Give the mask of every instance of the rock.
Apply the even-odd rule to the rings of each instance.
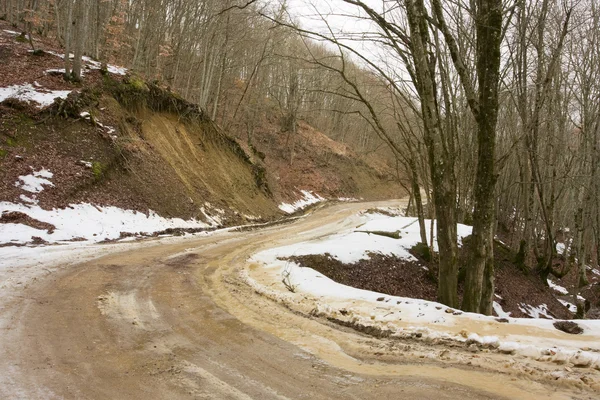
[[[579,325],[574,322],[570,321],[556,321],[553,325],[555,328],[566,333],[573,334],[582,334],[584,330]]]
[[[467,347],[467,350],[473,353],[479,352],[480,349],[479,348],[477,344],[473,343]]]

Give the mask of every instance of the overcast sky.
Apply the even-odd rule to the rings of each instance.
[[[341,0],[287,0],[289,14],[305,29],[331,36],[327,27],[327,23],[338,37],[349,37],[360,38],[360,34],[367,34],[365,40],[343,40],[345,44],[355,49],[372,61],[390,72],[393,70],[395,76],[406,78],[404,67],[397,57],[388,49],[384,49],[381,45],[369,40],[368,33],[379,32],[376,24],[366,17],[366,13],[356,6],[348,4]],[[383,0],[363,0],[367,5],[377,11],[381,11],[383,6]],[[355,57],[351,58],[360,65],[367,66],[364,62]],[[330,45],[333,51],[337,50],[334,46]],[[276,4],[280,0],[271,0]],[[392,4],[387,0],[388,7]]]

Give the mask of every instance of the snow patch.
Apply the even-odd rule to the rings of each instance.
[[[40,169],[42,170],[32,172],[32,174],[18,177],[19,179],[15,184],[15,186],[29,192],[34,193],[38,193],[44,190],[44,186],[55,186],[52,182],[47,179],[53,178],[53,173],[44,169]]]
[[[297,211],[305,208],[310,205],[325,201],[323,197],[306,190],[301,190],[302,198],[293,203],[283,203],[279,205],[279,209],[288,214],[291,214]]]
[[[83,55],[82,60],[87,68],[94,70],[100,70],[102,67],[102,63],[92,59],[92,58]],[[107,66],[107,71],[113,74],[120,75],[126,75],[129,69],[122,67],[109,64]],[[53,51],[48,51],[46,52],[64,60],[65,54],[61,54]],[[70,53],[68,58],[74,58],[74,54]]]
[[[520,311],[534,319],[544,318],[549,319],[554,319],[550,314],[548,308],[546,304],[542,304],[536,307],[525,303],[519,303],[518,307]]]
[[[23,34],[23,33],[18,32],[10,30],[3,29],[5,30],[2,31],[11,35],[19,36]],[[24,35],[26,39],[29,39],[29,35],[27,34]]]
[[[53,91],[44,89],[40,87],[35,87],[27,83],[22,85],[16,85],[0,88],[0,102],[10,98],[14,98],[22,101],[38,103],[38,108],[43,108],[52,104],[56,98],[60,98],[64,99],[72,92],[69,90],[59,90]]]
[[[566,307],[568,308],[570,312],[575,313],[577,312],[577,308],[574,304],[562,299],[557,298],[558,301]]]
[[[556,284],[549,279],[547,281],[549,286],[554,290],[557,291],[557,292],[565,295],[568,294],[568,290],[565,288],[561,286]]]
[[[498,302],[494,301],[493,304],[493,309],[497,316],[501,318],[509,318],[511,313],[509,312],[505,312],[502,307]]]
[[[20,198],[23,202],[33,204],[38,204],[39,201],[37,200],[35,195],[34,194],[31,198],[23,194],[19,196],[21,197]]]

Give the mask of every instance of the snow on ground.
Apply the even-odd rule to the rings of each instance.
[[[525,303],[520,303],[518,306],[519,310],[525,314],[530,316],[532,318],[538,319],[540,318],[553,319],[547,307],[547,304],[542,304],[536,307],[530,305]]]
[[[126,68],[108,64],[107,67],[107,71],[110,73],[118,75],[126,75],[128,70]],[[86,56],[83,56],[82,59],[87,64],[90,69],[94,69],[98,70],[101,69],[102,65],[101,63],[90,58]]]
[[[587,270],[591,271],[594,274],[600,276],[600,270],[590,267],[592,266],[587,266]]]
[[[502,307],[498,302],[494,301],[493,304],[493,309],[498,316],[498,317],[503,318],[509,318],[511,313],[509,312],[505,312]]]
[[[293,203],[283,203],[279,205],[279,209],[283,211],[288,214],[291,214],[299,210],[302,210],[310,205],[325,201],[323,197],[306,190],[301,190],[302,198]]]
[[[94,242],[120,238],[121,232],[150,234],[170,228],[208,228],[220,225],[213,220],[211,224],[196,220],[185,220],[178,218],[164,218],[151,211],[147,215],[138,211],[126,210],[110,206],[97,206],[85,203],[77,204],[71,204],[68,208],[47,210],[33,204],[29,205],[6,202],[0,202],[0,213],[15,211],[23,213],[37,220],[51,224],[57,228],[51,233],[42,229],[38,229],[22,224],[0,224],[0,243],[6,243],[21,244],[31,242],[33,237],[38,237],[48,242],[53,243],[68,241],[76,239]]]
[[[556,299],[562,304],[569,309],[570,312],[575,313],[577,312],[577,308],[575,304],[559,298]]]
[[[19,176],[17,182],[15,182],[15,186],[32,193],[38,193],[44,190],[44,185],[50,186],[54,186],[52,182],[47,179],[53,178],[53,173],[45,169],[38,170],[40,171],[35,171],[31,174],[23,176]]]
[[[408,217],[390,217],[386,215],[376,213],[362,215],[363,223],[353,229],[323,239],[298,243],[289,246],[267,250],[259,254],[260,259],[265,262],[276,262],[279,257],[297,256],[327,253],[336,259],[344,263],[352,263],[369,258],[369,253],[380,253],[386,255],[391,255],[410,260],[417,260],[407,251],[420,241],[418,222],[416,218]],[[471,234],[471,227],[464,225],[459,225],[458,230],[460,239]],[[394,233],[399,231],[401,238],[397,239],[369,232],[387,232]],[[427,219],[426,224],[428,236],[430,231],[429,221]]]
[[[567,289],[557,284],[556,284],[549,279],[547,281],[549,286],[554,290],[559,293],[565,295],[566,295],[569,293]]]
[[[14,186],[33,194],[23,194],[19,197],[24,203],[0,202],[0,215],[6,212],[20,212],[36,220],[53,225],[54,229],[40,229],[20,223],[6,223],[0,224],[0,244],[23,244],[32,242],[36,237],[50,243],[57,243],[76,240],[95,242],[120,238],[122,233],[148,235],[171,228],[194,229],[203,229],[221,227],[224,222],[225,211],[214,207],[207,201],[201,209],[208,223],[196,219],[186,220],[178,218],[164,218],[150,210],[147,214],[131,210],[126,210],[111,206],[98,206],[86,203],[72,204],[68,208],[47,210],[38,206],[38,200],[36,194],[42,192],[46,186],[55,186],[50,180],[55,174],[43,168],[37,171],[32,168],[33,172],[28,175],[20,176]],[[92,166],[90,162],[82,161],[86,165]]]
[[[438,303],[423,300],[392,296],[345,286],[334,281],[310,268],[303,268],[292,262],[282,259],[292,256],[329,253],[333,257],[345,263],[355,262],[374,251],[408,258],[413,257],[406,251],[420,240],[418,224],[416,218],[392,217],[375,213],[347,219],[353,223],[352,228],[324,238],[294,244],[259,252],[248,260],[248,269],[242,271],[242,278],[258,292],[299,311],[336,319],[352,324],[376,327],[390,332],[392,337],[416,337],[432,341],[447,339],[467,343],[473,343],[508,354],[515,354],[543,361],[554,361],[567,360],[575,365],[600,369],[600,321],[582,320],[576,323],[585,330],[582,335],[569,335],[554,328],[552,320],[515,318],[504,312],[499,303],[494,302],[495,313],[509,321],[504,323],[498,322],[495,317],[457,311]],[[547,313],[544,305],[535,307],[522,303],[522,307],[527,313],[539,316]],[[400,240],[360,231],[375,231],[400,232]],[[460,226],[458,230],[460,238],[470,234],[471,230],[469,226]]]
[[[113,135],[116,130],[114,127],[104,125],[99,121],[95,118],[93,122],[98,126],[104,129],[107,133],[109,135],[114,139],[116,139],[116,135]],[[89,112],[85,111],[80,113],[80,116],[88,121],[92,120],[91,114]]]
[[[8,30],[4,29],[3,32],[7,33],[7,34],[19,36],[23,34],[22,33],[10,30]],[[23,36],[27,39],[29,39],[29,35],[27,34],[26,34]]]
[[[82,60],[86,66],[90,69],[95,70],[100,70],[102,66],[102,63],[91,58],[83,55]],[[109,64],[107,66],[107,71],[113,74],[120,75],[126,75],[129,69],[122,67]],[[64,59],[65,55],[52,51],[46,51],[46,52],[62,59]],[[74,58],[74,54],[70,53],[69,56],[70,58]]]
[[[0,88],[0,102],[10,98],[14,98],[22,101],[38,103],[38,108],[43,108],[52,104],[56,98],[65,98],[72,92],[69,90],[59,90],[53,91],[44,89],[40,87],[35,87],[28,83],[21,85],[13,85],[8,87]]]

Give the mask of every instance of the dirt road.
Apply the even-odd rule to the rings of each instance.
[[[238,274],[246,259],[256,251],[279,244],[323,236],[341,229],[345,218],[371,205],[347,203],[323,208],[292,224],[255,231],[217,234],[174,244],[162,244],[113,254],[50,274],[15,297],[3,301],[0,310],[0,398],[5,399],[304,399],[543,399],[594,398],[592,394],[573,388],[555,386],[508,374],[494,373],[467,366],[455,366],[432,359],[398,355],[378,360],[368,351],[384,342],[294,313],[284,307],[258,295],[239,280]]]

